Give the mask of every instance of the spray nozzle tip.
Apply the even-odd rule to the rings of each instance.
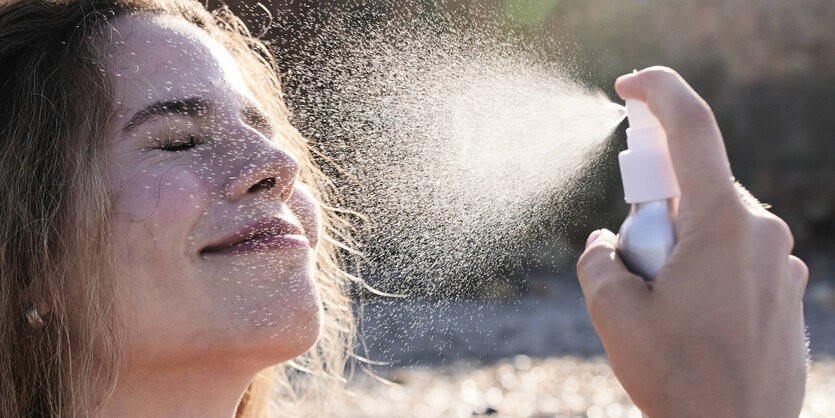
[[[649,108],[645,102],[635,99],[626,99],[626,114],[631,128],[640,128],[661,126],[659,121]]]

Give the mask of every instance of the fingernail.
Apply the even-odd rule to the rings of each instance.
[[[592,232],[588,238],[586,243],[585,248],[587,248],[592,244],[599,238],[602,233],[602,230],[597,230]]]

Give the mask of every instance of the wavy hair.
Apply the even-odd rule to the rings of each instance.
[[[340,249],[350,243],[347,225],[330,206],[335,189],[313,160],[308,143],[289,121],[289,112],[283,100],[278,69],[273,52],[224,7],[211,13],[195,0],[16,0],[0,4],[0,93],[4,104],[0,111],[0,416],[92,416],[112,394],[118,380],[120,323],[113,313],[113,260],[110,250],[110,201],[104,181],[106,162],[103,150],[106,132],[115,104],[102,52],[107,41],[101,36],[103,27],[111,20],[131,12],[149,12],[180,17],[202,29],[228,49],[237,62],[249,87],[278,128],[277,140],[301,161],[300,181],[308,185],[321,205],[324,233],[316,257],[316,284],[324,309],[322,334],[313,349],[292,361],[263,370],[250,383],[238,407],[237,417],[257,417],[275,414],[305,415],[299,405],[310,399],[323,400],[315,407],[320,413],[326,406],[326,397],[340,384],[356,331],[348,294],[348,284],[359,279],[343,271]],[[35,306],[44,318],[44,325],[37,329],[28,324],[23,313]],[[70,287],[69,276],[85,278],[81,290]]]

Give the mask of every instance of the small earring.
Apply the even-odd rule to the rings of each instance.
[[[30,326],[35,329],[39,329],[44,326],[44,322],[39,313],[36,307],[31,307],[33,308],[28,309],[25,313],[26,318]]]

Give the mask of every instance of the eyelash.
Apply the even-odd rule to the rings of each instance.
[[[199,136],[193,135],[189,135],[184,139],[187,139],[183,142],[175,142],[169,139],[164,142],[156,148],[164,151],[175,152],[187,150],[195,147],[205,142]]]

